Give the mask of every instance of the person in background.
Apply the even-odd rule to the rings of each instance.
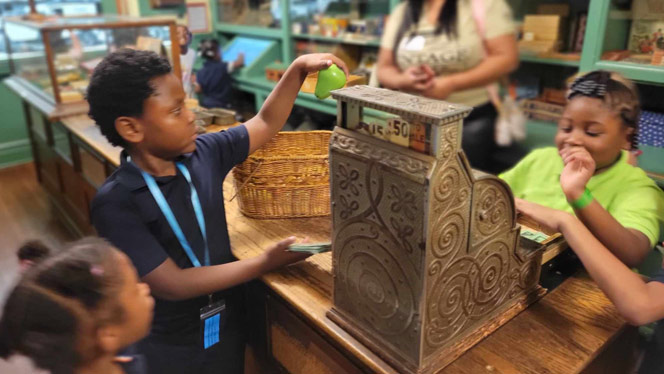
[[[194,93],[192,79],[192,74],[196,56],[196,51],[190,47],[192,40],[192,34],[186,25],[178,25],[177,30],[177,34],[180,47],[180,64],[182,75],[182,83],[187,97],[192,97]]]
[[[462,147],[472,167],[491,172],[499,171],[502,166],[494,164],[492,156],[496,149],[494,130],[497,112],[485,87],[519,67],[518,52],[511,10],[505,0],[408,0],[399,4],[390,15],[381,41],[376,70],[378,81],[384,87],[469,106],[475,108],[464,121]],[[479,4],[483,9],[475,8]]]
[[[19,265],[20,271],[23,272],[35,265],[41,262],[45,259],[50,256],[51,252],[49,248],[40,241],[38,240],[33,240],[25,243],[18,249],[17,254]]]
[[[221,57],[219,45],[217,39],[207,39],[202,41],[199,46],[199,53],[205,60],[203,67],[197,72],[194,83],[195,92],[203,94],[201,105],[206,108],[211,108],[215,107],[224,108],[229,108],[231,103],[232,84],[231,73],[244,65],[244,54],[240,53],[235,61],[231,63],[224,62]]]
[[[655,245],[664,222],[664,193],[643,170],[627,163],[629,151],[636,148],[640,108],[640,104],[635,85],[619,74],[606,71],[593,71],[581,75],[571,84],[567,94],[568,101],[558,125],[558,129],[554,139],[556,147],[547,147],[534,150],[513,168],[499,176],[510,186],[515,197],[576,215],[597,239],[626,265],[633,267],[639,265]]]
[[[12,290],[7,298],[0,321],[0,357],[7,358],[16,353],[24,355],[31,359],[37,367],[48,370],[52,374],[140,374],[144,373],[144,364],[139,357],[116,357],[119,351],[144,337],[149,331],[153,313],[154,301],[146,284],[139,282],[136,270],[127,256],[105,241],[97,238],[86,238],[71,244],[64,250],[30,269]]]

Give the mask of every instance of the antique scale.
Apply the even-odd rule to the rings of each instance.
[[[410,373],[433,373],[440,370],[540,297],[545,291],[538,285],[542,247],[528,245],[520,239],[512,193],[504,181],[471,168],[460,146],[463,121],[473,108],[368,86],[354,86],[331,92],[338,101],[337,125],[330,140],[330,168],[333,230],[332,236],[334,288],[332,308],[327,315],[331,319],[401,372]],[[383,111],[391,117],[384,123],[363,122],[364,107]]]

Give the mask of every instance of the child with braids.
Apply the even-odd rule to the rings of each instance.
[[[634,84],[619,74],[605,71],[593,71],[576,78],[567,92],[568,103],[559,122],[555,140],[556,146],[534,150],[512,169],[499,176],[510,185],[519,206],[522,199],[551,208],[575,214],[591,233],[623,263],[631,267],[639,265],[657,241],[664,218],[664,194],[642,169],[628,164],[629,151],[635,149],[640,111],[638,95]],[[521,204],[523,213],[528,215],[528,209],[537,204]]]
[[[0,357],[6,358],[15,353],[22,354],[32,359],[37,367],[48,370],[52,374],[98,374],[141,373],[145,370],[138,359],[116,357],[117,352],[144,337],[150,329],[154,303],[147,285],[139,282],[136,270],[126,255],[101,239],[87,238],[71,244],[67,249],[29,269],[11,292],[5,304],[0,323]]]

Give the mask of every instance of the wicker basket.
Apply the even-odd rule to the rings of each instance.
[[[328,152],[331,131],[308,131],[306,132],[281,132],[261,148],[248,157],[242,164],[236,166],[233,171],[240,211],[247,216],[254,218],[295,218],[330,215],[330,198]]]

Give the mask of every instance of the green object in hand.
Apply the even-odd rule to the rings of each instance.
[[[331,91],[342,88],[346,83],[346,77],[344,71],[342,70],[334,64],[318,72],[318,78],[314,92],[316,97],[321,100],[329,97]]]

